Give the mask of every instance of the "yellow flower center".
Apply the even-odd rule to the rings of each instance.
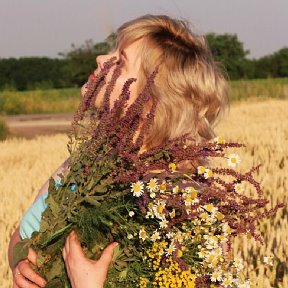
[[[135,183],[133,186],[133,189],[136,193],[141,191],[141,185],[139,183]]]

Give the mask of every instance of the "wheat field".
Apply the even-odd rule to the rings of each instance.
[[[253,165],[263,163],[259,175],[255,175],[256,179],[261,182],[264,191],[265,197],[269,199],[274,206],[276,202],[287,202],[288,180],[287,168],[288,162],[288,100],[266,100],[259,102],[241,102],[233,103],[229,114],[222,121],[216,129],[217,134],[222,136],[227,140],[238,141],[247,144],[246,148],[236,149],[242,160],[239,166],[240,171],[246,171]],[[0,143],[0,191],[1,201],[0,217],[1,221],[0,246],[0,287],[11,288],[11,273],[8,268],[7,253],[7,248],[10,236],[24,212],[30,205],[41,186],[51,174],[62,162],[68,155],[66,148],[67,136],[62,134],[38,137],[31,140],[21,139],[10,139]],[[234,246],[234,255],[243,257],[246,263],[245,268],[246,276],[250,278],[256,287],[263,288],[275,287],[284,288],[288,287],[287,263],[288,259],[286,251],[288,239],[287,206],[277,212],[272,219],[266,220],[258,225],[265,241],[264,246],[245,236],[235,241]],[[263,256],[274,256],[274,267],[263,265]]]

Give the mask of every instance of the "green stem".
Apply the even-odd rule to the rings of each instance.
[[[50,243],[51,241],[55,239],[59,236],[64,232],[70,228],[73,224],[74,223],[71,223],[62,228],[58,230],[48,239],[44,242],[43,241],[42,245],[46,245]]]

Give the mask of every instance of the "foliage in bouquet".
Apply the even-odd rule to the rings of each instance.
[[[87,257],[97,259],[106,245],[113,240],[122,244],[115,253],[106,283],[106,287],[211,287],[249,287],[247,282],[241,282],[240,272],[243,265],[240,258],[233,260],[226,255],[231,249],[233,236],[248,233],[261,242],[261,236],[256,232],[255,223],[262,218],[272,215],[282,205],[278,204],[270,210],[265,209],[268,201],[263,199],[260,184],[251,176],[260,166],[253,167],[244,175],[231,168],[209,168],[208,159],[212,157],[227,157],[224,152],[225,148],[245,146],[238,143],[227,143],[219,137],[209,142],[200,144],[192,143],[187,135],[161,144],[141,153],[146,134],[153,122],[157,101],[151,98],[151,91],[157,74],[157,70],[149,76],[146,85],[133,104],[127,107],[127,102],[130,96],[129,86],[136,80],[131,78],[124,84],[121,95],[115,102],[114,106],[110,108],[110,95],[121,71],[121,64],[112,59],[105,64],[96,78],[92,77],[88,83],[88,90],[75,115],[71,137],[68,146],[71,155],[69,169],[56,183],[51,177],[49,185],[48,206],[42,215],[40,230],[15,247],[15,263],[27,256],[28,247],[32,247],[37,253],[37,271],[49,281],[46,287],[70,287],[62,255],[62,250],[66,237],[71,230],[76,230]],[[96,109],[94,105],[98,92],[107,84],[101,108]],[[245,196],[242,192],[244,182],[255,188],[255,198]],[[197,163],[198,168],[184,170],[183,161]],[[153,103],[149,112],[143,119],[144,104],[151,100]],[[229,166],[235,166],[239,160],[233,153],[228,159]],[[106,76],[111,70],[113,75],[109,83],[105,82]]]

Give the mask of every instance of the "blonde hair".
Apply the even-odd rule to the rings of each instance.
[[[117,34],[116,47],[121,50],[138,39],[143,39],[143,46],[140,57],[142,58],[140,84],[144,83],[146,78],[158,67],[159,71],[156,77],[151,96],[157,98],[157,105],[154,122],[145,140],[146,146],[151,147],[162,143],[166,140],[175,138],[188,133],[192,142],[201,143],[216,136],[213,129],[217,119],[222,115],[225,109],[229,107],[228,92],[228,86],[223,72],[214,60],[204,37],[193,33],[185,21],[173,19],[163,15],[146,15],[123,24],[118,30]]]

